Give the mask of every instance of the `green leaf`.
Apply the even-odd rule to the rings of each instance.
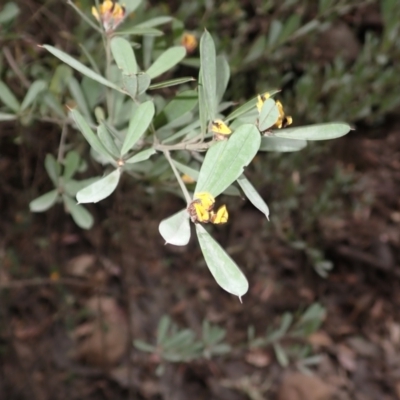
[[[137,76],[138,81],[138,85],[137,94],[139,95],[143,93],[149,88],[151,81],[151,80],[150,76],[146,73],[139,73]]]
[[[286,20],[282,30],[279,36],[279,41],[278,39],[279,44],[281,44],[285,42],[300,26],[301,22],[301,16],[297,13],[293,14]]]
[[[266,38],[265,34],[261,34],[257,39],[253,41],[253,43],[250,48],[250,49],[243,61],[244,64],[250,63],[255,61],[261,57],[265,54],[266,44]]]
[[[79,155],[76,151],[69,151],[66,156],[64,162],[64,170],[63,177],[66,179],[70,179],[75,173],[78,169],[80,165],[81,159]]]
[[[196,79],[192,77],[184,77],[180,78],[169,80],[162,82],[153,84],[149,86],[149,90],[154,90],[169,87],[183,84],[189,82],[196,81]]]
[[[21,104],[21,111],[23,111],[29,107],[35,100],[37,100],[38,95],[42,93],[47,87],[47,83],[45,81],[41,80],[36,80],[38,81],[33,82],[29,88],[27,93]]]
[[[56,68],[49,84],[49,91],[58,97],[61,97],[64,93],[65,88],[66,88],[69,81],[73,75],[73,70],[69,66],[64,64],[59,64]]]
[[[120,149],[116,146],[115,141],[113,137],[108,130],[104,123],[102,123],[98,126],[97,130],[97,134],[99,139],[107,151],[117,160],[120,156]]]
[[[78,127],[81,132],[92,148],[106,159],[111,161],[113,160],[111,156],[95,134],[93,132],[90,127],[80,113],[76,109],[72,109],[70,112]]]
[[[261,140],[261,145],[259,151],[283,152],[292,152],[301,150],[307,146],[307,140],[299,140],[289,139],[271,136],[264,136]]]
[[[228,85],[230,77],[230,70],[229,65],[225,57],[221,55],[216,58],[216,99],[218,105],[221,101]]]
[[[224,121],[228,122],[239,117],[256,108],[257,101],[257,97],[254,97],[233,111],[226,117]],[[271,97],[272,96],[280,91],[279,89],[273,89],[268,91]]]
[[[75,197],[77,193],[78,192],[82,189],[99,180],[101,178],[97,177],[94,177],[90,178],[78,181],[73,179],[66,179],[63,183],[65,193],[66,193],[72,197]]]
[[[128,15],[133,12],[139,7],[142,2],[142,0],[124,0],[123,5],[124,5],[126,10],[126,14]]]
[[[121,172],[120,168],[118,168],[108,175],[102,178],[78,192],[76,196],[78,203],[96,203],[104,199],[113,193],[117,186],[120,178]]]
[[[159,225],[159,231],[161,235],[167,244],[172,244],[178,246],[184,246],[188,244],[191,235],[188,210],[184,209],[175,214],[168,218],[161,221]]]
[[[58,179],[60,175],[61,171],[61,167],[55,158],[52,154],[47,154],[45,158],[45,162],[44,164],[47,172],[55,187],[59,186],[58,185]]]
[[[175,160],[173,160],[173,162],[176,167],[180,172],[189,176],[194,180],[197,181],[199,177],[199,171],[194,169]]]
[[[248,290],[248,281],[235,263],[224,250],[208,233],[201,224],[196,224],[196,230],[200,246],[207,265],[211,273],[219,286],[228,292],[241,298]]]
[[[121,37],[116,37],[111,38],[111,51],[118,68],[122,70],[123,74],[129,75],[136,74],[138,70],[137,64],[134,52],[130,43],[125,39]]]
[[[0,112],[0,121],[8,121],[15,120],[17,117],[18,116],[14,114],[4,113]]]
[[[92,216],[88,210],[82,206],[76,203],[74,199],[73,199],[67,195],[63,195],[63,200],[66,207],[74,221],[80,228],[85,229],[90,229],[93,225],[94,221]]]
[[[51,191],[44,194],[30,202],[29,205],[30,211],[35,212],[42,212],[47,210],[55,204],[58,198],[59,194],[57,189],[55,189]]]
[[[130,121],[126,136],[121,150],[121,156],[125,155],[136,143],[142,136],[146,131],[152,121],[155,112],[154,103],[150,100],[139,105]]]
[[[156,150],[152,148],[141,151],[124,161],[127,163],[131,164],[141,162],[146,160],[150,158],[151,156],[152,155],[156,153]]]
[[[3,81],[0,80],[0,98],[1,102],[5,105],[11,110],[17,114],[20,108],[20,105],[18,100]]]
[[[158,325],[157,332],[157,344],[162,344],[167,337],[167,334],[169,329],[171,325],[171,320],[168,315],[164,315],[161,319]]]
[[[278,20],[272,20],[269,31],[268,38],[268,44],[269,48],[272,48],[277,42],[282,30],[282,23]]]
[[[264,103],[260,112],[258,125],[260,131],[264,131],[266,130],[275,124],[279,117],[279,111],[274,100],[272,98],[268,98]]]
[[[123,91],[119,87],[102,76],[98,74],[91,69],[87,67],[77,60],[72,57],[66,53],[52,46],[48,45],[41,46],[47,50],[56,57],[76,70],[80,72],[90,78],[104,85],[114,89],[118,91]]]
[[[287,356],[284,350],[279,343],[274,343],[273,346],[274,350],[277,360],[281,367],[286,367],[289,365],[289,361]]]
[[[261,137],[256,127],[250,124],[243,124],[233,133],[229,139],[216,143],[208,150],[200,171],[199,179],[196,186],[195,193],[202,192],[210,192],[215,198],[234,182],[243,173],[244,167],[248,165],[257,153],[261,141]]]
[[[59,99],[55,97],[53,93],[52,93],[48,91],[43,94],[43,95],[42,99],[43,103],[59,117],[63,120],[67,119],[66,118],[66,114],[64,108]],[[46,114],[47,112],[50,117],[51,114],[46,109]]]
[[[217,86],[216,75],[216,56],[215,45],[211,35],[206,29],[200,40],[200,53],[201,65],[202,83],[204,90],[205,101],[208,113],[208,119],[211,121],[215,119],[217,108],[217,97],[216,90]]]
[[[154,63],[150,66],[146,72],[150,77],[152,79],[156,78],[176,65],[186,56],[186,49],[182,46],[175,46],[168,49],[160,55]]]
[[[351,129],[350,125],[346,123],[342,122],[332,122],[323,124],[313,125],[283,129],[275,130],[272,131],[274,136],[282,138],[294,139],[301,140],[325,140],[337,138],[346,135]]]
[[[199,119],[200,123],[201,133],[204,136],[207,132],[207,118],[208,112],[204,87],[202,84],[201,71],[200,69],[199,76],[199,85],[197,89],[198,89],[199,109]]]
[[[89,122],[89,123],[93,123],[93,119],[89,110],[89,108],[86,99],[79,83],[76,78],[72,77],[71,77],[68,82],[68,87],[71,94],[75,101],[76,101],[78,108]]]
[[[137,349],[142,351],[151,353],[156,352],[156,347],[143,341],[135,339],[134,341],[134,345]]]
[[[139,27],[135,26],[133,27],[124,29],[124,30],[119,31],[115,32],[121,35],[128,35],[147,36],[162,36],[164,33],[160,30],[154,28],[148,27]]]
[[[9,2],[5,4],[0,13],[0,25],[4,25],[10,21],[11,21],[17,17],[20,12],[19,8],[15,2]]]
[[[246,196],[252,204],[264,214],[265,214],[266,218],[269,219],[269,209],[267,205],[257,191],[244,175],[241,175],[238,179],[237,181]]]
[[[192,90],[188,90],[177,94],[175,98],[170,101],[159,114],[156,118],[154,123],[156,127],[162,126],[172,121],[176,120],[188,112],[194,109],[197,104],[198,98],[196,91]]]
[[[127,75],[123,74],[122,77],[123,83],[123,87],[126,91],[131,97],[133,99],[135,99],[137,95],[138,89],[138,76],[136,75]]]
[[[150,28],[168,23],[172,21],[173,19],[172,17],[168,16],[160,16],[148,20],[144,22],[137,25],[136,24],[136,28],[140,28],[145,27]]]

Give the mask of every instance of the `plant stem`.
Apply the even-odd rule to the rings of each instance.
[[[164,150],[163,152],[170,165],[179,184],[184,195],[186,201],[188,206],[192,201],[192,199],[180,175],[175,166],[168,150]]]

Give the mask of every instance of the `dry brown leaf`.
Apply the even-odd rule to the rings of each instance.
[[[82,324],[75,329],[72,336],[78,341],[73,356],[74,358],[95,366],[107,366],[116,364],[125,352],[128,342],[128,324],[125,316],[115,299],[108,297],[92,297],[86,304],[86,308],[91,312],[94,317],[91,321]]]
[[[308,340],[311,345],[316,348],[326,347],[327,348],[332,346],[333,342],[330,336],[324,331],[318,331],[311,334],[308,338]]]
[[[270,354],[269,354],[264,351],[257,349],[255,349],[245,354],[245,358],[247,363],[256,367],[260,368],[265,367],[269,365],[271,361],[271,358]]]
[[[354,372],[356,369],[356,354],[353,350],[346,346],[340,343],[337,347],[337,357],[340,364],[344,369],[350,372]]]
[[[333,398],[333,389],[325,383],[319,378],[315,376],[306,375],[299,373],[292,373],[285,376],[282,381],[278,394],[278,400],[329,400]]]
[[[66,268],[67,273],[76,276],[82,277],[87,276],[89,270],[93,265],[95,261],[95,256],[90,254],[82,254],[72,259],[67,263]]]

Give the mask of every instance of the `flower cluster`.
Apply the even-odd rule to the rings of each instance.
[[[220,141],[218,140],[224,140],[230,135],[231,135],[232,131],[226,124],[226,123],[219,119],[212,121],[210,125],[210,130],[213,132],[214,140]]]
[[[213,210],[215,203],[215,199],[210,193],[206,192],[201,192],[194,195],[194,199],[188,207],[188,211],[190,215],[192,222],[196,223],[197,222],[219,224],[223,224],[227,222],[229,215],[227,210],[226,205],[222,205],[215,213]]]
[[[190,33],[186,32],[182,35],[181,41],[181,45],[185,47],[186,50],[189,54],[193,52],[197,48],[198,44],[198,42],[196,36]]]
[[[275,101],[275,102],[279,112],[279,116],[272,128],[275,128],[279,129],[284,128],[292,124],[293,120],[291,116],[287,116],[284,112],[282,103],[278,100]],[[260,112],[265,101],[269,98],[270,98],[270,94],[267,92],[261,95],[258,95],[257,108],[259,112]]]
[[[118,3],[110,0],[106,0],[100,4],[99,9],[93,6],[92,9],[92,13],[95,18],[102,23],[104,28],[107,32],[115,30],[118,25],[122,22],[125,16],[125,8]]]

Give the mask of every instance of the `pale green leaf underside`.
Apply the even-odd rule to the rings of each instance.
[[[100,141],[98,137],[94,133],[86,121],[79,112],[79,111],[73,108],[70,112],[78,127],[81,132],[92,148],[106,159],[110,161],[113,160],[111,156],[107,150]]]
[[[146,72],[152,79],[156,78],[176,65],[185,57],[186,53],[186,49],[182,46],[176,46],[170,48],[160,55],[155,61],[149,68]]]
[[[118,184],[120,178],[121,172],[119,168],[108,175],[102,178],[78,192],[76,196],[78,203],[95,203],[100,201],[104,199],[110,195],[116,188]]]
[[[217,98],[216,89],[217,85],[216,78],[216,54],[215,45],[211,35],[206,29],[200,40],[200,51],[201,67],[200,71],[202,79],[201,79],[204,90],[204,94],[209,120],[214,120],[215,118],[217,107]]]
[[[41,46],[46,49],[56,57],[76,70],[80,72],[90,78],[104,85],[119,91],[122,91],[119,87],[102,76],[98,74],[91,69],[87,67],[83,64],[66,53],[52,46],[48,45]]]
[[[342,122],[331,122],[333,123],[328,123],[298,127],[275,130],[272,131],[274,136],[276,137],[292,139],[315,140],[325,140],[337,138],[346,135],[351,129],[350,125],[346,123]]]
[[[64,202],[74,221],[80,228],[85,229],[90,229],[93,225],[94,222],[93,217],[87,209],[81,205],[76,204],[75,200],[67,195],[63,195]]]
[[[164,239],[167,244],[172,244],[178,246],[184,246],[188,244],[191,235],[189,219],[189,215],[186,209],[184,209],[175,214],[168,218],[163,220],[159,225],[159,231],[161,235]]]
[[[141,162],[146,160],[150,158],[151,156],[152,155],[156,153],[156,150],[152,148],[150,148],[142,151],[134,155],[125,161],[127,163],[131,164]]]
[[[279,111],[274,100],[272,98],[268,98],[264,103],[261,109],[259,117],[259,121],[258,125],[260,131],[264,131],[271,127],[275,124],[279,117]]]
[[[307,140],[300,140],[290,139],[272,136],[266,136],[261,138],[261,142],[260,151],[281,152],[292,152],[301,150],[307,146]]]
[[[269,219],[269,209],[267,205],[257,191],[250,182],[244,175],[241,175],[238,179],[237,181],[246,196],[253,205],[264,214],[265,214],[266,218]]]
[[[0,121],[9,121],[14,120],[18,117],[14,114],[4,113],[0,112]]]
[[[17,98],[16,97],[11,91],[5,83],[0,80],[0,101],[4,104],[11,110],[17,114],[20,108],[20,105]]]
[[[200,246],[207,265],[211,273],[219,286],[228,292],[239,297],[243,296],[248,290],[249,285],[247,280],[236,264],[225,251],[208,233],[201,224],[196,224],[196,230]]]
[[[220,194],[237,179],[243,173],[244,167],[248,165],[256,154],[260,146],[261,138],[260,133],[254,125],[248,124],[244,124],[235,131],[228,140],[219,142],[215,144],[208,150],[201,169],[199,178],[196,186],[195,193],[200,192],[210,192],[215,198]]]
[[[199,171],[194,169],[175,160],[173,160],[173,162],[176,167],[180,172],[189,176],[194,180],[197,181],[199,177]]]
[[[125,39],[121,37],[113,37],[111,40],[111,50],[115,61],[119,69],[121,69],[123,73],[128,75],[137,73],[137,64],[134,52],[130,43]]]
[[[42,212],[48,210],[57,201],[58,195],[58,190],[56,189],[51,191],[44,194],[30,202],[29,205],[30,211],[35,212]]]
[[[155,110],[153,101],[148,101],[141,104],[136,110],[133,116],[130,121],[127,133],[121,151],[121,155],[124,155],[132,148],[145,132],[148,128],[153,118]]]
[[[38,81],[33,82],[29,88],[27,93],[21,104],[21,111],[23,111],[29,107],[37,99],[38,95],[44,91],[47,87],[47,83],[45,81],[41,80],[36,80]]]

